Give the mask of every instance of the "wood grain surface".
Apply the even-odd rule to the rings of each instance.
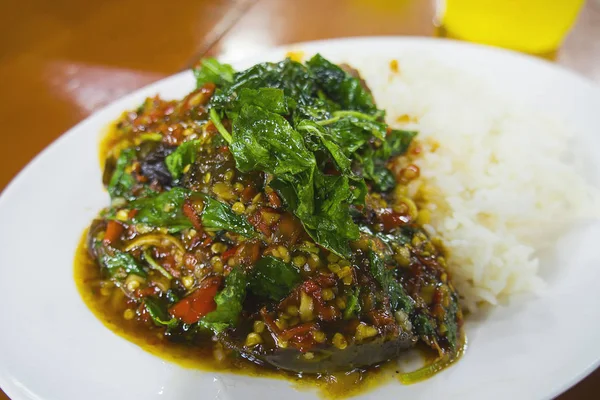
[[[152,0],[114,0],[92,1],[60,0],[9,0],[4,2],[0,19],[0,72],[2,87],[0,94],[0,121],[2,125],[3,155],[0,159],[0,191],[33,157],[65,131],[100,107],[140,87],[186,68],[203,55],[233,52],[240,57],[280,44],[339,37],[377,35],[410,35],[431,36],[436,33],[432,23],[435,0],[183,0],[175,2]],[[589,0],[577,23],[558,54],[556,62],[580,73],[600,84],[600,0]],[[598,370],[560,397],[559,400],[583,400],[600,398],[600,370]],[[0,390],[0,400],[9,398]]]

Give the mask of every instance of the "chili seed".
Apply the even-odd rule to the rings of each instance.
[[[314,340],[318,343],[323,343],[325,342],[327,338],[325,333],[321,331],[313,331],[312,334]]]
[[[126,309],[123,314],[124,319],[129,320],[133,319],[135,316],[135,311],[131,309]]]
[[[252,203],[256,204],[257,203],[261,200],[262,196],[262,193],[258,193],[257,196],[256,194],[252,200]]]
[[[337,348],[341,350],[345,349],[347,346],[347,342],[344,336],[340,333],[335,333],[332,340],[333,345]]]
[[[328,288],[322,291],[322,296],[323,300],[328,301],[333,299],[334,297],[335,299],[335,295],[332,289]]]
[[[211,245],[211,251],[216,254],[218,254],[222,253],[227,250],[228,246],[226,244],[217,242]]]
[[[340,267],[338,264],[330,264],[327,266],[330,271],[336,274],[340,271],[341,268]]]
[[[187,289],[190,289],[193,285],[195,280],[193,276],[185,276],[182,278],[182,282],[183,286]]]
[[[301,293],[299,312],[300,318],[303,322],[307,322],[313,320],[313,315],[314,303],[312,297],[308,296],[303,290]]]
[[[253,332],[253,333],[248,334],[246,339],[245,344],[248,347],[252,347],[262,343],[262,337],[258,334]]]
[[[240,202],[237,202],[232,205],[232,209],[235,213],[240,214],[244,213],[245,209],[245,208],[244,204]]]
[[[287,248],[283,246],[278,246],[278,250],[280,255],[280,257],[283,261],[287,263],[290,262],[291,256],[290,258],[289,252]]]
[[[253,322],[253,331],[256,333],[262,333],[265,329],[265,325],[263,321],[257,320]]]
[[[123,209],[124,210],[119,210],[116,214],[116,219],[120,221],[127,221],[129,218],[129,210]]]
[[[303,266],[306,262],[306,258],[303,256],[297,256],[293,258],[293,263],[298,267],[299,267]]]
[[[373,326],[362,323],[357,326],[356,330],[356,334],[355,336],[358,341],[368,338],[375,337],[378,333],[378,329]]]
[[[228,170],[224,175],[224,179],[228,181],[231,181],[233,179],[234,175],[234,171],[232,170]]]
[[[286,321],[282,319],[278,319],[274,321],[276,325],[280,330],[283,330],[287,328],[287,326],[288,326]]]
[[[297,316],[299,311],[297,306],[293,305],[291,305],[286,308],[286,313],[291,316]]]
[[[330,263],[336,263],[340,258],[336,254],[332,253],[330,253],[327,257],[327,261]]]

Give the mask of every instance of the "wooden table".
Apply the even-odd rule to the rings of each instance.
[[[93,1],[58,0],[8,0],[0,16],[0,72],[2,87],[0,94],[0,121],[2,125],[2,156],[0,160],[0,191],[4,188],[16,173],[33,157],[66,130],[101,106],[137,88],[186,68],[203,55],[234,51],[240,56],[280,44],[336,37],[370,35],[433,35],[434,0],[182,0],[175,2],[148,0],[115,0]],[[600,83],[600,0],[589,0],[576,26],[559,53],[557,62],[575,70]],[[600,369],[559,398],[563,400],[582,400],[600,398]],[[8,398],[0,390],[0,400]]]

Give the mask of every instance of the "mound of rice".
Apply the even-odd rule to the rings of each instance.
[[[482,302],[495,304],[505,296],[515,293],[536,291],[544,287],[538,275],[539,263],[537,251],[554,243],[563,230],[578,219],[598,216],[599,192],[586,183],[574,166],[566,162],[568,142],[572,132],[564,125],[549,117],[518,108],[496,95],[492,89],[479,80],[439,64],[408,57],[399,59],[400,70],[397,74],[389,70],[374,79],[366,76],[379,106],[387,110],[388,122],[394,127],[418,130],[423,149],[422,157],[415,163],[421,168],[421,179],[414,183],[413,192],[421,191],[432,214],[430,229],[443,237],[449,251],[449,263],[455,284],[462,296],[466,307],[473,310]]]

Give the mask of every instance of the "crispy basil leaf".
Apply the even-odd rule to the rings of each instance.
[[[142,223],[154,227],[162,227],[166,228],[171,232],[175,232],[192,227],[192,223],[183,213],[183,204],[189,194],[187,190],[179,187],[175,187],[169,191],[163,192],[159,194],[135,200],[131,203],[131,207],[137,210],[136,215],[131,219],[135,223]]]
[[[147,311],[154,323],[158,326],[164,326],[168,328],[173,328],[177,326],[179,322],[176,318],[170,316],[167,310],[166,304],[163,304],[159,299],[152,297],[146,297],[143,301],[145,307]]]
[[[237,324],[243,307],[243,303],[246,295],[247,278],[243,269],[239,268],[234,268],[227,277],[225,281],[225,288],[215,296],[215,301],[217,305],[216,309],[205,316],[199,322],[201,327],[209,329],[218,334],[228,328]]]
[[[197,87],[201,87],[206,83],[213,83],[220,85],[232,82],[235,71],[229,64],[222,64],[214,58],[206,58],[201,61],[199,66],[193,69],[197,84]]]
[[[263,63],[255,65],[244,71],[236,73],[232,83],[222,85],[211,99],[210,106],[219,108],[226,107],[231,101],[235,100],[236,93],[240,93],[244,89],[274,88],[283,90],[284,94],[293,99],[300,104],[311,104],[313,96],[315,96],[317,88],[314,81],[305,66],[300,63],[287,59],[277,63]]]
[[[249,290],[256,295],[271,299],[275,301],[279,301],[289,294],[294,287],[302,281],[300,274],[297,268],[276,258],[267,256],[260,259],[255,265],[249,280]]]
[[[123,197],[129,200],[134,198],[131,191],[136,181],[130,173],[126,172],[126,168],[132,164],[136,157],[135,149],[130,148],[122,151],[121,152],[116,162],[115,169],[108,185],[107,189],[112,199],[119,197]]]
[[[137,214],[131,219],[135,223],[142,223],[154,227],[163,227],[168,228],[170,232],[176,232],[193,226],[190,220],[183,214],[183,205],[186,199],[193,197],[201,198],[204,202],[204,207],[201,217],[202,224],[206,229],[223,230],[237,233],[247,237],[253,236],[255,232],[251,224],[243,217],[233,212],[229,206],[201,193],[196,193],[180,187],[175,187],[169,191],[137,200],[131,203],[131,207],[137,210]]]
[[[261,170],[275,175],[286,174],[296,174],[314,168],[316,162],[313,154],[306,149],[302,136],[296,131],[291,126],[282,116],[253,105],[243,105],[240,114],[233,124],[233,140],[229,148],[235,157],[237,168],[244,173],[254,170]]]
[[[191,141],[185,142],[178,146],[176,150],[170,154],[165,159],[165,163],[170,173],[174,179],[179,179],[182,174],[185,167],[195,162],[197,156],[198,148],[200,144],[200,140],[193,140]]]
[[[143,268],[131,254],[119,250],[111,247],[104,246],[101,241],[96,241],[95,248],[98,260],[101,266],[105,268],[111,277],[118,278],[124,278],[129,274],[134,274],[143,277],[148,276]]]
[[[325,94],[335,102],[340,104],[342,109],[356,110],[371,114],[378,112],[371,94],[363,87],[358,79],[351,76],[338,66],[325,59],[318,53],[306,63],[319,86],[319,87]]]
[[[379,152],[378,156],[387,160],[389,157],[404,154],[408,149],[413,139],[417,135],[417,131],[391,130],[386,137],[385,146],[382,146]]]
[[[340,171],[346,173],[350,173],[351,161],[342,150],[338,144],[334,142],[329,133],[325,128],[314,122],[309,120],[303,120],[297,125],[296,129],[300,132],[307,134],[316,136],[322,145],[329,153]]]
[[[374,251],[369,251],[370,270],[373,276],[380,284],[385,294],[389,299],[391,311],[402,310],[409,316],[414,308],[415,302],[404,290],[402,286],[395,277],[392,270],[387,270],[384,263]]]
[[[207,196],[203,196],[204,200],[204,208],[201,217],[203,227],[210,229],[224,230],[237,233],[247,237],[252,237],[256,233],[252,225],[243,217],[233,212],[229,206],[214,199]]]
[[[344,308],[343,317],[345,319],[350,319],[359,315],[361,310],[361,306],[359,300],[360,291],[360,287],[356,287],[348,296],[347,304],[345,310]]]

